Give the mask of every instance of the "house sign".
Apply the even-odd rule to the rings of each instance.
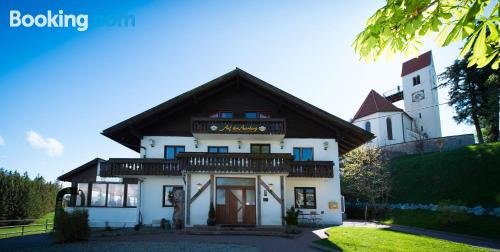
[[[212,132],[217,133],[256,133],[265,132],[267,129],[267,127],[262,125],[260,126],[247,126],[243,124],[226,124],[222,126],[212,125],[209,127]]]

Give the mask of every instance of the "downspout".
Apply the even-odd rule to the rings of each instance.
[[[403,133],[402,131],[403,135],[403,142],[407,142],[405,140],[405,134],[404,119],[404,113],[401,114],[402,129]]]
[[[138,211],[138,216],[137,221],[138,225],[142,225],[143,224],[142,215],[142,196],[142,184],[143,180],[142,179],[138,179],[139,185],[139,194]]]

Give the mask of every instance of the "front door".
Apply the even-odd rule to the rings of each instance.
[[[217,178],[216,203],[217,203],[216,212],[216,220],[217,224],[242,225],[256,225],[256,208],[255,185],[249,185],[256,182],[253,178],[251,179],[227,178]]]

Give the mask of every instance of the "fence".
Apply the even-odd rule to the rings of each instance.
[[[30,234],[39,233],[45,233],[53,231],[53,223],[49,222],[49,220],[45,220],[45,223],[34,223],[35,219],[25,219],[23,220],[4,220],[0,221],[0,238],[3,238],[17,236],[22,236]],[[12,223],[22,223],[18,225],[12,225]],[[32,223],[34,224],[26,224],[28,223]]]

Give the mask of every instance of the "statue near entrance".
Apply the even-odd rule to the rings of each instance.
[[[178,229],[182,229],[184,225],[184,209],[185,203],[184,190],[180,189],[182,190],[174,190],[172,193],[172,199],[174,210],[173,214],[173,218],[172,220],[175,228]]]

